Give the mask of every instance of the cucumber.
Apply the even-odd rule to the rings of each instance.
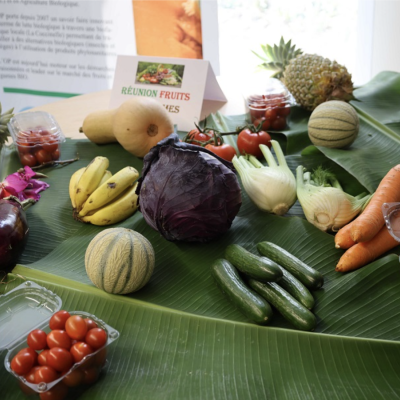
[[[218,259],[211,265],[211,273],[216,282],[219,287],[233,304],[248,318],[258,324],[264,325],[268,323],[272,317],[273,313],[271,307],[263,297],[252,290],[244,283],[235,267],[228,261],[224,259]]]
[[[281,268],[283,273],[283,277],[279,281],[279,285],[290,294],[304,306],[311,310],[314,306],[315,301],[313,296],[306,286],[302,283],[294,276],[290,272],[286,270],[282,267]]]
[[[248,283],[250,287],[263,297],[278,310],[283,317],[298,329],[306,331],[311,331],[315,329],[316,323],[316,318],[314,314],[300,303],[298,301],[275,282],[269,282],[265,283],[257,281],[253,279],[249,279]]]
[[[280,265],[288,271],[304,284],[310,290],[322,288],[324,281],[322,274],[318,271],[312,268],[294,256],[284,249],[271,242],[264,241],[257,244],[257,248],[260,253]]]
[[[236,244],[232,244],[227,247],[225,251],[225,258],[240,271],[248,276],[263,282],[277,281],[284,275],[279,265],[266,257],[259,256],[248,251],[241,246]]]

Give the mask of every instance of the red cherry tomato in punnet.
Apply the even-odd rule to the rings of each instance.
[[[89,331],[90,329],[97,328],[98,326],[97,324],[93,319],[89,318],[84,318],[85,322],[87,326],[87,330]]]
[[[73,366],[74,360],[70,351],[64,348],[58,347],[54,347],[50,349],[46,359],[47,365],[53,368],[59,372],[63,372],[67,371]]]
[[[68,311],[63,310],[61,310],[52,315],[50,319],[49,324],[50,329],[53,330],[58,329],[65,330],[65,323],[67,319],[71,316]]]
[[[71,338],[70,338],[65,330],[53,330],[48,333],[47,338],[47,342],[48,346],[50,349],[54,347],[61,347],[66,349],[69,350],[71,346]]]
[[[90,345],[93,349],[98,349],[102,347],[106,344],[107,340],[107,334],[104,329],[100,328],[94,328],[90,330],[86,334],[85,338],[85,342]]]
[[[93,353],[93,349],[91,346],[84,342],[79,342],[75,344],[71,347],[70,351],[76,363],[81,361],[82,359],[88,355]]]
[[[209,144],[205,146],[205,148],[211,151],[220,157],[228,161],[232,161],[233,158],[236,154],[236,152],[232,145],[224,144],[216,146],[212,144]]]
[[[241,154],[249,154],[254,156],[258,158],[262,158],[262,153],[259,145],[263,144],[271,148],[271,137],[266,131],[261,131],[257,133],[250,130],[246,128],[241,131],[238,136],[237,143],[238,149]]]
[[[46,349],[39,353],[38,358],[38,364],[42,366],[45,365],[47,365],[47,356],[50,350]]]
[[[40,393],[39,398],[40,396],[40,400],[61,400],[65,399],[68,393],[68,387],[62,382],[60,382],[54,386],[50,389],[44,392]]]
[[[49,366],[41,366],[35,373],[35,383],[38,384],[42,382],[49,383],[59,378],[59,374],[56,370]]]
[[[28,334],[27,341],[28,346],[34,350],[42,350],[46,348],[47,346],[47,340],[46,342],[47,337],[47,333],[39,329],[35,329]]]
[[[30,352],[26,351],[21,351],[18,353],[12,358],[11,363],[11,369],[18,375],[24,375],[29,373],[34,366],[36,362],[35,358]]]
[[[85,338],[87,331],[87,325],[85,321],[81,316],[77,315],[74,315],[69,318],[68,319],[65,324],[65,329],[71,339],[82,340]]]

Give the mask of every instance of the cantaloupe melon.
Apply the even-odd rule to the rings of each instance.
[[[308,129],[309,138],[314,145],[338,149],[346,147],[351,145],[357,137],[359,130],[359,119],[355,110],[350,104],[343,101],[332,100],[323,103],[316,107],[309,118]]]
[[[129,229],[119,227],[106,229],[101,232],[94,237],[87,248],[85,255],[85,264],[87,275],[94,285],[103,290],[109,293],[118,294],[125,294],[134,292],[142,288],[149,280],[152,275],[154,269],[155,259],[154,250],[151,244],[144,236],[137,232]]]

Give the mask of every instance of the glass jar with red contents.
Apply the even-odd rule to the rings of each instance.
[[[57,122],[51,114],[41,111],[27,112],[17,114],[9,121],[8,126],[19,156],[22,165],[32,167],[49,162],[59,160],[61,155],[60,144],[65,141],[65,137],[62,132]]]
[[[291,111],[291,107],[295,104],[294,98],[280,80],[273,78],[268,78],[264,81],[257,79],[255,84],[250,84],[245,93],[244,92],[246,110],[251,123],[258,127],[261,122],[263,130],[280,131],[286,128],[289,115]]]

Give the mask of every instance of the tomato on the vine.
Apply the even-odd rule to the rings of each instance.
[[[271,137],[266,131],[252,132],[250,129],[246,128],[240,132],[238,136],[237,143],[238,149],[241,154],[249,154],[254,156],[258,158],[262,158],[262,152],[259,146],[261,143],[271,148]]]
[[[236,151],[233,146],[226,144],[217,145],[211,144],[206,144],[205,148],[211,151],[220,157],[228,161],[232,161],[233,157],[236,155]]]
[[[188,134],[188,138],[190,143],[197,145],[202,145],[199,143],[195,143],[198,142],[205,142],[210,139],[208,135],[203,132],[196,128],[197,129],[192,129]]]

